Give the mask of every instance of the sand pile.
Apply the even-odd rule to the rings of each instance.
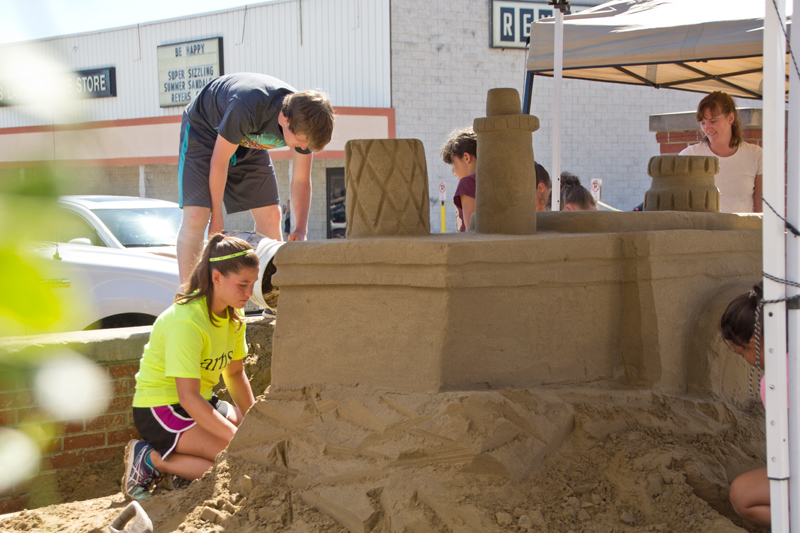
[[[160,493],[142,503],[159,531],[439,531],[638,532],[642,531],[707,532],[759,531],[738,520],[727,501],[729,482],[738,474],[764,464],[763,412],[756,402],[741,406],[643,391],[565,388],[413,394],[344,389],[284,391],[265,395],[251,410],[228,450],[220,455],[213,470],[184,490]],[[42,508],[0,519],[0,531],[96,531],[110,523],[126,504],[117,496]]]

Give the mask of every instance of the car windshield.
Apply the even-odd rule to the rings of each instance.
[[[96,209],[92,211],[108,228],[124,247],[138,247],[171,246],[176,245],[178,232],[182,218],[182,210],[178,207],[154,207],[150,208]]]

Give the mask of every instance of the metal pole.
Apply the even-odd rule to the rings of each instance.
[[[559,9],[555,9],[554,56],[554,101],[552,171],[552,199],[551,203],[553,211],[560,211],[560,176],[561,172],[560,168],[561,152],[561,96],[562,75],[563,63],[563,14]]]
[[[786,302],[764,305],[764,349],[766,393],[767,472],[769,476],[772,532],[789,532],[789,431],[788,424],[786,364]],[[783,217],[785,212],[784,204],[785,72],[785,39],[782,27],[785,23],[785,0],[765,0],[765,13],[763,61],[763,190],[766,201]],[[786,279],[786,248],[784,223],[765,203],[763,219],[763,270],[777,278]],[[770,300],[784,298],[786,294],[785,285],[764,278],[764,298]]]
[[[790,57],[790,87],[787,152],[787,220],[796,227],[800,221],[800,76]],[[789,333],[788,359],[789,405],[800,406],[800,312],[793,308],[788,310],[787,323]],[[800,459],[800,417],[800,409],[789,408],[789,443],[790,457],[795,458],[790,463],[789,495],[791,509],[800,509]],[[789,280],[796,281],[800,280],[800,244],[797,239],[787,232],[787,275]],[[795,512],[790,515],[791,531],[800,532],[800,512]],[[791,50],[800,50],[800,36],[796,31],[791,37]],[[787,287],[787,296],[800,294],[800,290],[794,287]],[[793,13],[800,13],[800,0],[793,0]]]

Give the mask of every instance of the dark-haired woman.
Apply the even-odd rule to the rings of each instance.
[[[151,496],[149,488],[165,475],[174,483],[197,479],[211,467],[217,454],[226,448],[254,399],[242,362],[246,355],[245,326],[237,310],[244,307],[258,278],[258,259],[250,244],[243,240],[216,234],[211,237],[183,293],[156,321],[140,362],[133,405],[134,423],[143,440],[131,440],[125,448],[125,472],[122,482],[123,493],[127,498],[142,499]],[[218,399],[211,389],[219,382],[221,374],[236,406]]]
[[[764,368],[763,358],[759,358],[756,348],[755,325],[755,317],[762,295],[761,284],[732,300],[723,314],[720,325],[722,336],[734,352],[740,355],[753,367]],[[735,511],[745,519],[762,526],[769,526],[771,522],[769,481],[766,467],[740,474],[731,484],[730,499]],[[760,391],[761,401],[765,404],[764,378],[760,382]],[[763,346],[763,337],[760,341]]]
[[[720,163],[720,171],[715,177],[715,182],[720,192],[720,211],[729,213],[762,212],[762,151],[761,147],[743,141],[741,124],[734,101],[727,93],[716,91],[703,98],[698,106],[696,117],[704,136],[702,141],[681,151],[679,155],[716,156]]]
[[[562,172],[561,177],[561,210],[570,211],[597,211],[596,203],[590,192],[586,188],[582,186],[578,177],[568,172]]]

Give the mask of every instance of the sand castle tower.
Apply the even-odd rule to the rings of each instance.
[[[478,138],[477,160],[476,211],[477,220],[476,229],[478,233],[529,235],[536,233],[536,183],[531,133],[539,128],[539,120],[535,116],[522,114],[519,93],[512,88],[497,88],[488,90],[486,117],[475,119],[473,126]]]
[[[719,160],[712,156],[688,156],[667,155],[652,157],[648,164],[648,174],[653,178],[651,187],[645,194],[644,211],[662,211],[667,210],[705,212],[719,212],[720,193],[715,184],[714,177],[719,171]]]
[[[367,139],[348,141],[345,146],[345,166],[347,226],[346,238],[361,238],[395,236],[422,236],[430,233],[430,214],[427,169],[423,144],[418,139]]]

